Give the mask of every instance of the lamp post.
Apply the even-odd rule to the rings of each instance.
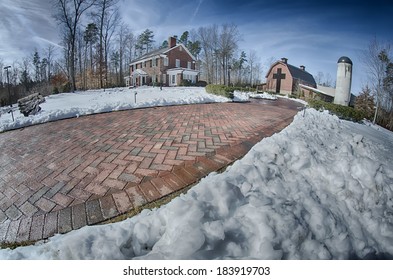
[[[11,68],[11,66],[7,66],[3,68],[5,69],[4,70],[8,71],[7,72],[7,80],[8,88],[9,100],[9,104],[11,108],[10,112],[11,110],[12,119],[14,122],[14,119],[12,107],[11,94],[10,90],[9,75],[9,68]]]

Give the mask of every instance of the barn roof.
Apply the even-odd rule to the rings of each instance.
[[[296,79],[300,80],[309,84],[313,86],[314,87],[316,87],[316,83],[314,77],[308,72],[290,64],[287,64],[289,70],[293,78]]]

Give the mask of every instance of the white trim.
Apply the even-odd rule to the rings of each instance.
[[[144,71],[141,69],[140,68],[136,69],[136,70],[132,72],[131,76],[148,76],[148,74]]]

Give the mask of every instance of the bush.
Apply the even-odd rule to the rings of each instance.
[[[54,87],[53,90],[52,94],[59,94],[59,90],[58,87]]]
[[[339,105],[322,101],[320,100],[310,100],[309,103],[310,107],[311,107],[317,110],[327,110],[336,115],[340,118],[343,119],[352,121],[356,121],[358,122],[364,119],[366,116],[363,112],[355,109],[351,107]]]
[[[71,84],[72,83],[68,82],[64,84],[63,84],[62,88],[62,92],[68,93],[66,92],[71,92]]]
[[[184,79],[180,82],[180,86],[192,86],[193,85],[191,81],[192,80],[188,80]]]
[[[235,88],[224,86],[226,85],[214,85],[210,84],[206,86],[206,92],[213,94],[223,96],[232,99],[234,98],[234,93],[233,95],[234,89]]]
[[[207,82],[206,81],[202,81],[202,80],[197,82],[196,81],[195,86],[200,87],[206,87],[207,86]]]

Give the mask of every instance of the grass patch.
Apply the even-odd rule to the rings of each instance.
[[[6,248],[13,250],[19,247],[30,246],[30,245],[34,245],[37,241],[24,241],[22,242],[5,243],[1,243],[0,245],[0,249],[8,249]]]
[[[339,117],[341,119],[343,119],[358,122],[362,121],[366,117],[365,113],[359,110],[357,110],[351,107],[339,105],[319,100],[309,100],[308,102],[310,107],[315,109],[318,110],[327,110]]]

